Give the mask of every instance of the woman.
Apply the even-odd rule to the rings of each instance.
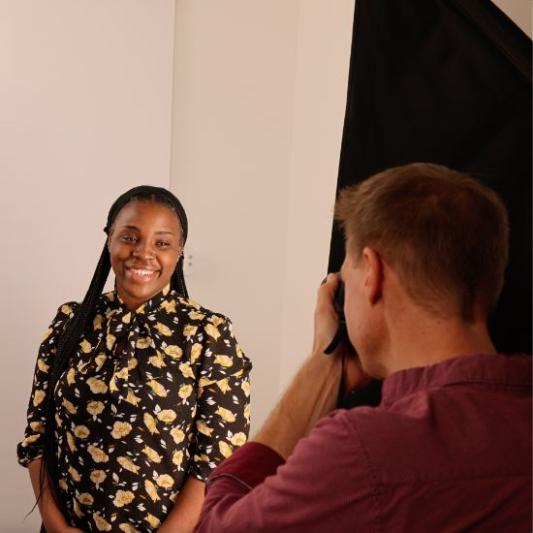
[[[225,316],[206,310],[188,298],[182,270],[184,245],[187,235],[187,218],[179,200],[167,190],[144,185],[127,191],[111,206],[105,230],[108,237],[84,302],[62,304],[39,349],[24,441],[18,445],[18,460],[28,468],[47,533],[100,531],[145,532],[192,531],[203,500],[204,481],[213,468],[246,440],[249,427],[249,371],[251,366],[232,334],[231,323]],[[115,290],[103,295],[102,291],[111,266],[115,275]]]

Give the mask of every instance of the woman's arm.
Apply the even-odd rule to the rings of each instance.
[[[83,533],[82,529],[74,528],[69,525],[52,497],[47,477],[45,475],[45,480],[43,486],[41,495],[40,478],[40,474],[42,459],[38,458],[31,462],[28,466],[30,477],[35,495],[38,500],[38,504],[41,516],[47,533]]]
[[[193,477],[189,477],[185,483],[182,489],[176,498],[173,509],[158,530],[158,533],[191,533],[197,523],[204,498],[204,491],[205,483]]]

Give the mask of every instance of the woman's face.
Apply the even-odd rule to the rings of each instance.
[[[176,213],[168,207],[151,201],[131,201],[119,212],[112,226],[108,240],[108,246],[112,267],[115,275],[118,294],[130,310],[134,310],[162,290],[169,282],[182,252],[182,230]]]

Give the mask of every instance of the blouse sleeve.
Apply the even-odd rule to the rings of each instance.
[[[198,333],[198,341],[193,348],[192,358],[198,357],[199,371],[197,378],[197,408],[193,440],[191,475],[200,480],[204,481],[216,466],[225,458],[230,456],[234,449],[243,445],[248,437],[250,418],[250,386],[249,375],[252,365],[239,346],[233,334],[231,320],[219,315],[212,315],[204,324]]]
[[[43,455],[43,435],[45,431],[46,417],[46,399],[48,392],[49,381],[53,366],[53,362],[58,338],[62,333],[66,323],[73,315],[74,303],[69,303],[61,306],[50,326],[45,333],[39,349],[35,369],[32,389],[27,412],[27,424],[23,440],[17,445],[17,456],[19,464],[26,467],[35,459]]]

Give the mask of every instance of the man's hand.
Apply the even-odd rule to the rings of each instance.
[[[339,287],[340,281],[339,274],[335,273],[330,273],[319,288],[317,294],[317,301],[314,316],[314,332],[313,353],[324,353],[324,351],[333,339],[337,331],[339,324],[338,317],[334,305],[335,294]],[[338,351],[340,347],[338,347],[332,356]]]
[[[334,304],[335,296],[340,284],[340,277],[338,273],[330,273],[318,290],[315,312],[315,324],[313,348],[313,354],[322,354],[333,339],[339,326],[338,316]],[[342,359],[343,363],[343,394],[347,394],[353,390],[363,387],[368,384],[371,380],[369,376],[365,374],[361,367],[359,359],[354,348],[349,342],[343,343],[341,342],[330,356]]]

